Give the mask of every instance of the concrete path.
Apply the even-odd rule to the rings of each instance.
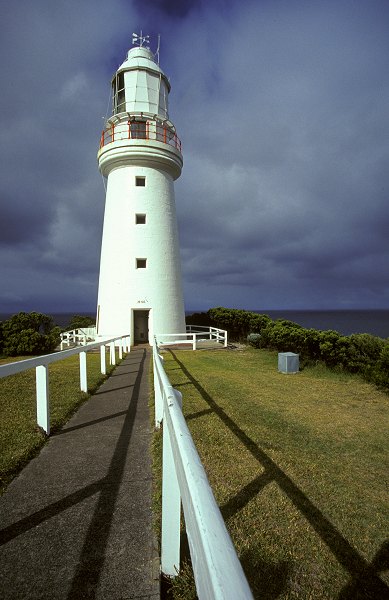
[[[53,436],[41,452],[10,485],[0,501],[1,544],[0,553],[0,595],[1,599],[103,599],[118,600],[159,598],[159,560],[152,525],[151,497],[152,491],[150,444],[151,436],[148,403],[148,387],[150,352],[149,348],[137,348],[130,353],[98,391],[77,413],[60,432]]]

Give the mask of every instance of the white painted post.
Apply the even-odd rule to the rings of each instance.
[[[118,341],[119,355],[119,359],[122,359],[123,357],[123,343],[122,339],[119,339]]]
[[[50,421],[49,398],[49,390],[48,365],[40,365],[36,367],[36,392],[37,414],[37,423],[46,433],[48,436],[50,433]]]
[[[176,576],[180,565],[180,530],[181,496],[174,461],[168,425],[164,418],[163,437],[163,468],[162,491],[162,521],[161,544],[161,569],[164,574],[172,577]],[[168,405],[177,400],[170,397],[167,400]]]
[[[196,337],[196,333],[193,333],[192,336],[193,340],[193,344],[192,346],[193,350],[196,350],[197,346],[196,344],[197,340]]]
[[[101,373],[104,375],[106,375],[106,349],[105,344],[104,344],[100,346],[100,355]]]
[[[162,383],[158,375],[158,371],[156,363],[156,360],[161,359],[163,362],[163,357],[155,352],[154,355],[153,367],[154,377],[154,384],[155,396],[154,394],[155,402],[155,427],[159,430],[163,417],[163,402],[162,387]]]
[[[115,346],[115,342],[113,341],[114,342],[110,342],[109,347],[110,345],[110,364],[112,365],[116,365],[116,361]]]
[[[225,329],[224,334],[224,347],[227,347],[228,343],[227,345],[227,332]]]
[[[80,387],[81,391],[86,393],[88,392],[87,377],[86,353],[85,351],[84,351],[79,353],[80,361]]]

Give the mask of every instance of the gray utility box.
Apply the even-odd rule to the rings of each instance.
[[[289,374],[293,374],[299,372],[299,355],[291,352],[284,352],[282,353],[278,353],[278,371],[282,373]]]

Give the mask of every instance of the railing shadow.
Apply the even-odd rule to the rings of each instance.
[[[95,590],[104,564],[106,548],[113,518],[116,500],[118,496],[120,485],[123,477],[125,464],[135,419],[139,397],[140,387],[147,352],[143,349],[138,373],[134,385],[130,405],[106,476],[88,529],[80,555],[76,572],[72,582],[70,591],[68,595],[68,599],[87,597],[91,590]]]
[[[263,473],[246,486],[233,498],[221,508],[223,518],[227,519],[241,509],[269,483],[274,480],[295,506],[304,516],[330,550],[341,566],[348,572],[352,579],[351,586],[358,581],[359,591],[361,600],[367,598],[384,600],[389,597],[389,589],[377,574],[377,568],[372,564],[368,563],[293,481],[274,461],[262,448],[253,441],[213,399],[178,358],[174,351],[169,350],[171,355],[189,380],[212,410],[240,441],[264,469]],[[347,600],[353,596],[343,595],[348,593],[346,587],[338,600]]]
[[[4,544],[94,495],[98,495],[98,499],[79,555],[78,564],[68,596],[69,600],[77,598],[94,598],[96,589],[105,560],[105,554],[117,499],[124,472],[130,441],[132,435],[139,399],[141,382],[147,356],[146,351],[142,350],[138,373],[134,383],[128,409],[107,417],[107,419],[117,417],[125,412],[126,416],[115,447],[106,476],[82,488],[1,530],[0,535],[0,545]],[[91,425],[91,422],[84,425],[72,427],[71,430]],[[106,419],[102,418],[94,420],[95,424]],[[68,432],[64,430],[55,435]]]

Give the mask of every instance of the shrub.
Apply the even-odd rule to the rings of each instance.
[[[86,328],[95,326],[96,322],[97,321],[93,318],[89,316],[81,315],[73,315],[67,327],[66,326],[66,330],[70,330],[82,328]]]
[[[388,391],[389,389],[389,343],[387,340],[384,345],[380,353],[379,359],[370,373],[370,380],[374,382],[378,386]]]
[[[53,351],[60,341],[60,328],[55,326],[51,317],[40,313],[32,312],[30,313],[20,312],[2,323],[3,347],[3,353],[7,356],[27,355],[34,354],[34,355],[47,353]]]
[[[353,334],[349,336],[350,344],[350,353],[347,368],[354,373],[359,371],[368,375],[379,359],[382,351],[385,345],[385,341],[381,338],[365,333],[361,334]]]
[[[213,325],[220,328],[228,330],[230,339],[235,340],[246,340],[248,333],[261,333],[262,329],[272,320],[268,316],[238,309],[231,309],[220,307],[209,309],[208,313]]]
[[[342,368],[347,367],[348,362],[348,358],[350,354],[350,348],[351,342],[347,336],[343,336],[336,331],[329,330],[327,331],[321,331],[319,335],[319,339],[320,357],[326,365],[332,368],[336,367],[340,367]]]
[[[215,326],[215,324],[210,317],[208,312],[201,312],[197,313],[193,313],[190,315],[186,316],[186,323],[189,325],[198,325],[211,326]]]
[[[247,337],[247,342],[252,346],[256,348],[260,348],[261,346],[261,335],[257,333],[250,333]]]

